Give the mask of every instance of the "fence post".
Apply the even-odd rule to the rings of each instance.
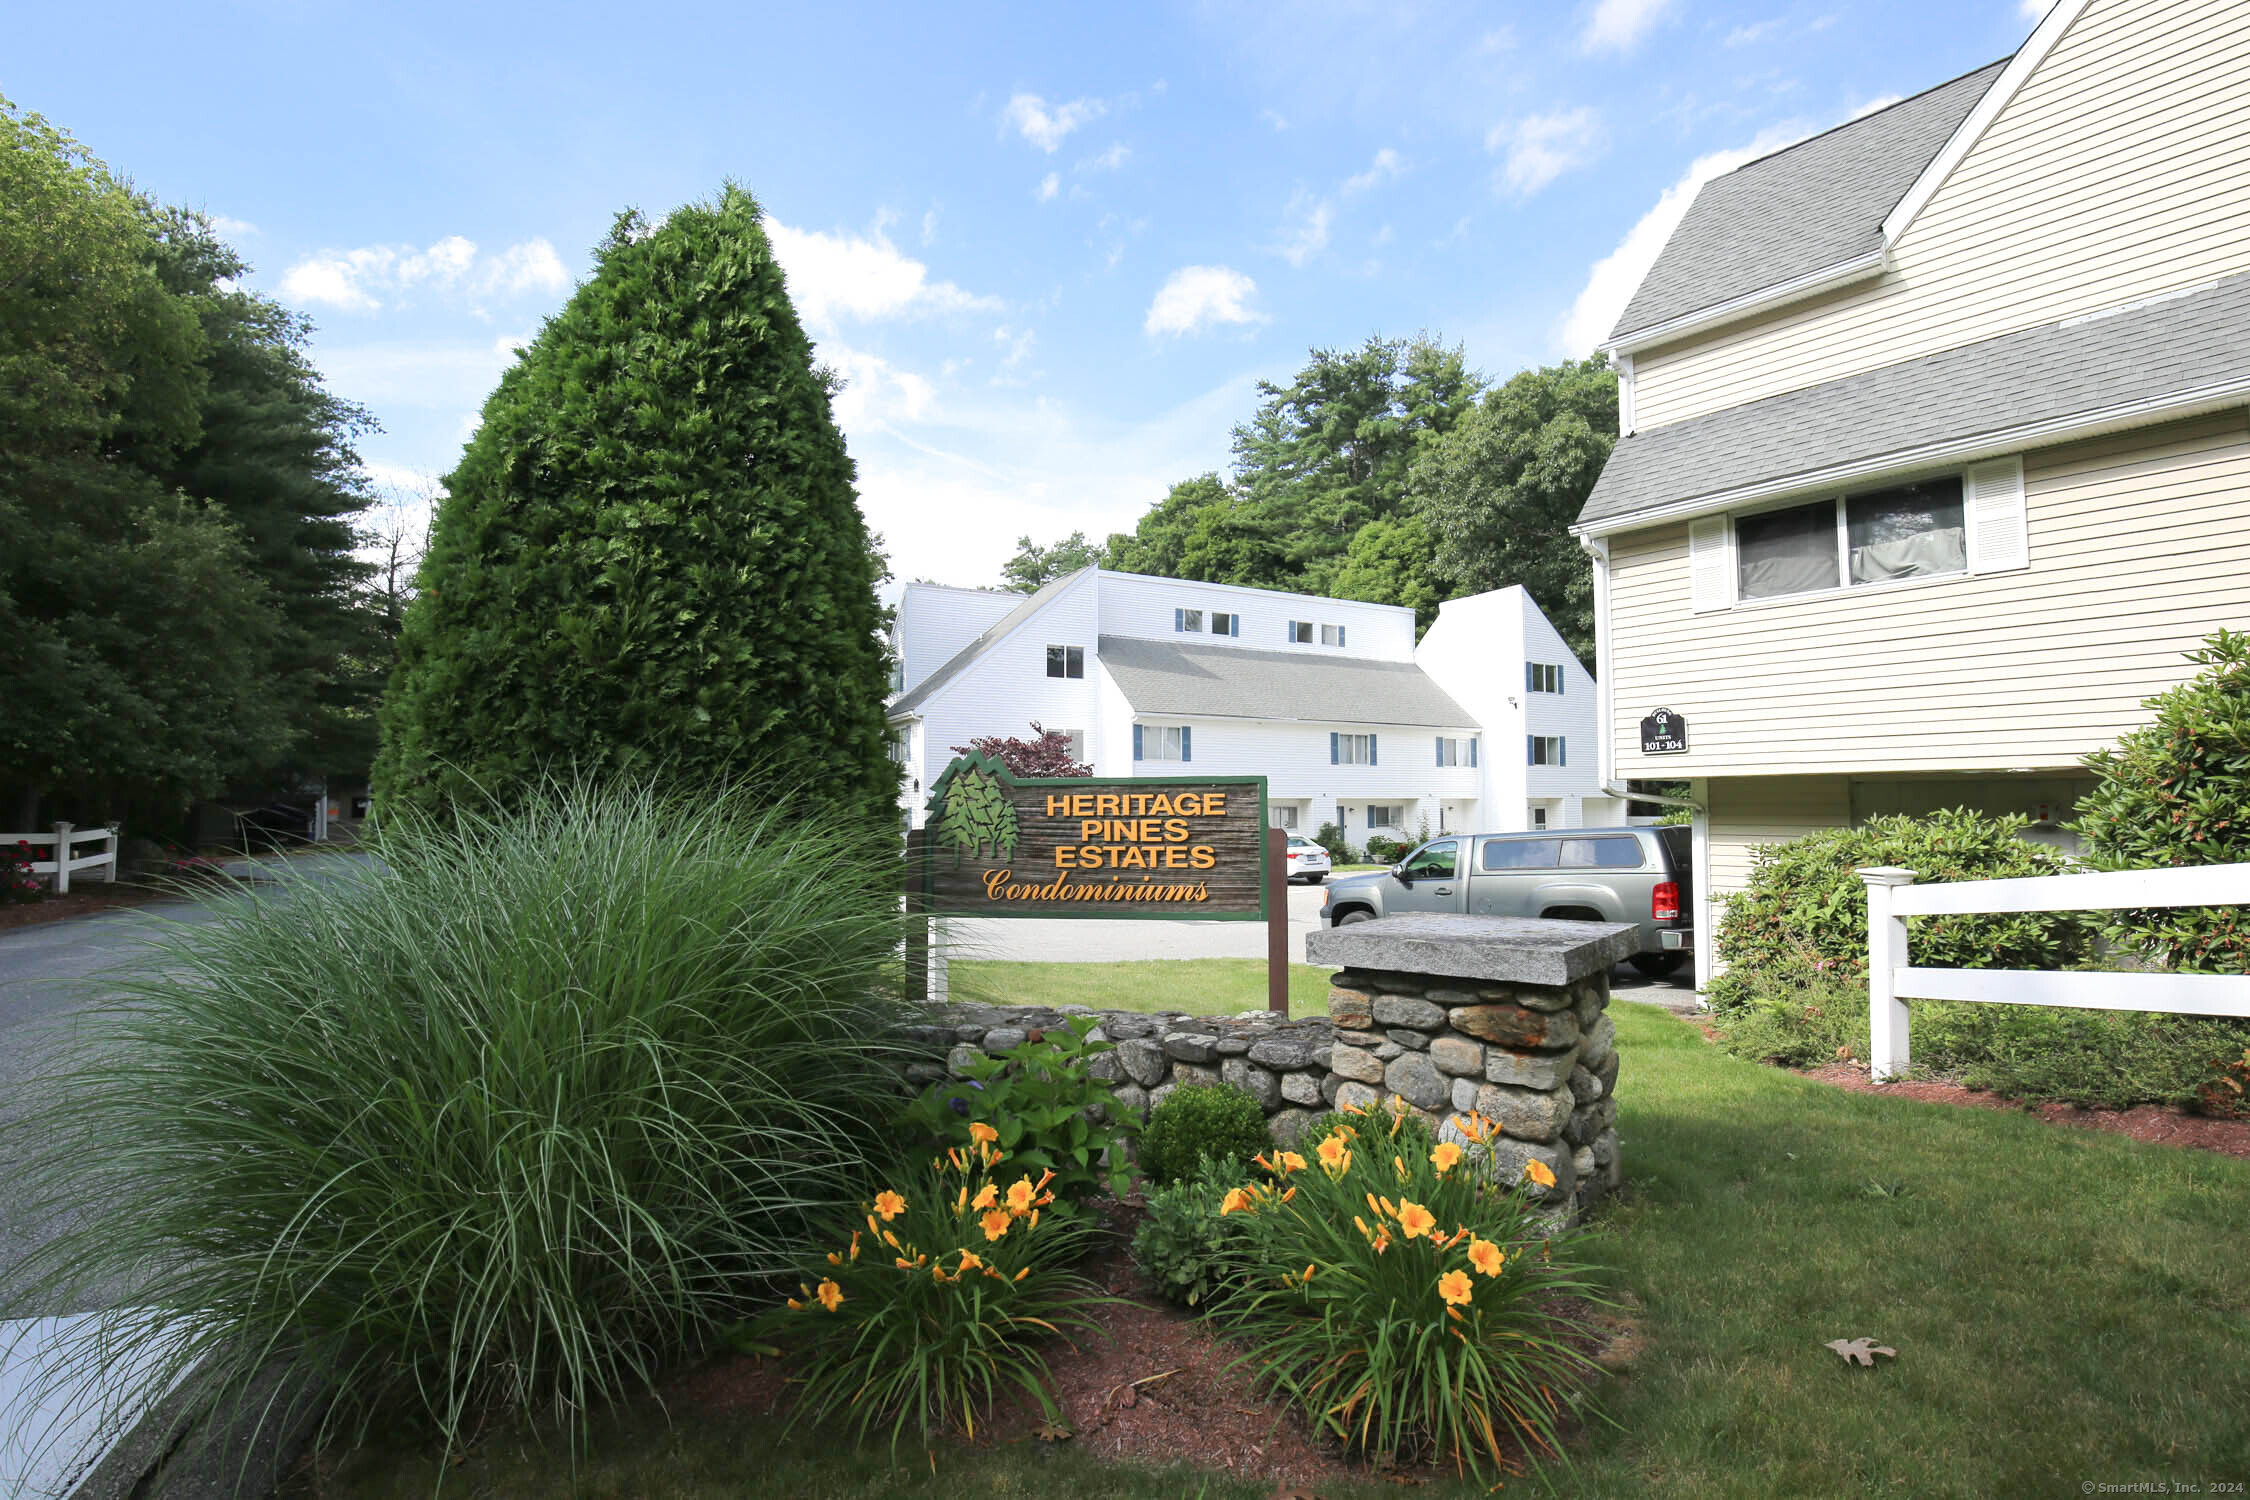
[[[108,833],[105,846],[108,862],[105,868],[104,882],[114,884],[118,879],[118,862],[121,832],[120,825],[113,822],[107,825]]]
[[[906,998],[911,1005],[926,1006],[930,1000],[930,923],[926,913],[926,898],[923,882],[926,832],[920,828],[907,832],[904,889],[904,908],[907,921],[905,957]]]
[[[69,839],[75,825],[67,822],[58,822],[53,825],[55,869],[54,890],[56,894],[67,894],[70,889],[70,859],[71,847]]]
[[[1870,1069],[1873,1080],[1881,1083],[1904,1073],[1910,1066],[1909,1010],[1896,993],[1895,970],[1909,963],[1908,935],[1904,919],[1893,914],[1893,889],[1914,882],[1914,871],[1893,867],[1860,868],[1856,871],[1868,890],[1868,973],[1870,1004]]]

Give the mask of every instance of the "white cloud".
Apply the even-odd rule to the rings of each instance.
[[[1289,122],[1286,117],[1271,109],[1265,109],[1260,112],[1259,119],[1277,133],[1286,131],[1289,127]]]
[[[1902,101],[1904,96],[1895,93],[1877,96],[1859,105],[1851,110],[1847,118],[1855,120],[1889,107]]]
[[[1186,266],[1172,272],[1155,295],[1144,320],[1144,330],[1149,334],[1189,335],[1218,324],[1250,324],[1264,321],[1265,316],[1250,305],[1257,291],[1252,278],[1223,265],[1219,266]]]
[[[1057,150],[1067,136],[1106,112],[1106,105],[1099,99],[1079,99],[1050,108],[1040,96],[1019,92],[1010,99],[1002,114],[1003,125],[1016,131],[1028,143],[1049,154]]]
[[[1329,241],[1334,213],[1334,206],[1325,199],[1312,199],[1301,191],[1291,205],[1291,214],[1301,216],[1296,228],[1279,248],[1279,253],[1293,266],[1301,267],[1309,258],[1326,246]]]
[[[262,232],[256,224],[221,214],[207,213],[205,217],[212,231],[223,239],[231,240],[259,236]]]
[[[1015,330],[1003,325],[994,329],[994,339],[1005,351],[1001,362],[1003,370],[1015,368],[1028,358],[1036,342],[1036,333],[1030,329]]]
[[[1755,44],[1777,31],[1783,23],[1779,17],[1734,27],[1724,39],[1724,46],[1732,48]]]
[[[1568,171],[1587,164],[1598,156],[1606,140],[1599,115],[1587,105],[1525,118],[1511,125],[1497,126],[1488,134],[1487,149],[1506,151],[1502,174],[1507,189],[1518,195],[1528,197]]]
[[[925,213],[921,221],[920,236],[920,243],[926,247],[932,244],[937,236],[940,213],[939,207],[934,204]]]
[[[316,358],[326,385],[340,396],[380,409],[390,407],[443,411],[478,410],[518,351],[529,341],[525,336],[507,335],[494,338],[421,341],[395,341],[321,348]]]
[[[1051,202],[1058,196],[1060,189],[1060,173],[1051,171],[1043,177],[1033,193],[1039,202]]]
[[[837,420],[847,431],[886,428],[896,423],[921,421],[931,409],[935,395],[934,385],[925,377],[900,368],[874,354],[832,342],[819,344],[818,360],[843,379],[843,387],[834,398],[833,409]]]
[[[343,251],[321,251],[292,265],[282,274],[281,294],[295,302],[321,304],[352,312],[373,312],[384,306],[384,300],[425,289],[476,299],[519,296],[530,292],[555,293],[567,289],[570,277],[551,244],[542,237],[524,241],[487,257],[467,238],[453,234],[419,251],[403,246],[373,246]]]
[[[1699,157],[1629,231],[1614,251],[1592,266],[1586,284],[1559,325],[1555,339],[1563,352],[1576,357],[1590,352],[1607,337],[1665,243],[1686,213],[1702,183],[1804,136],[1801,126],[1786,124],[1768,129],[1747,145]]]
[[[1630,49],[1673,4],[1673,0],[1598,0],[1581,39],[1581,49],[1588,52],[1605,50],[1624,51]]]
[[[2034,26],[2041,23],[2054,0],[2020,0],[2019,12],[2023,20]]]
[[[1366,191],[1399,174],[1403,165],[1396,150],[1386,147],[1377,151],[1369,168],[1346,179],[1341,190],[1347,196]]]
[[[949,282],[931,280],[926,264],[901,252],[878,227],[868,238],[844,232],[833,234],[792,228],[768,216],[763,224],[787,275],[790,293],[802,318],[814,329],[830,329],[846,319],[864,322],[945,312],[998,309],[997,299],[973,295]]]
[[[1080,171],[1097,170],[1118,170],[1133,154],[1126,144],[1118,141],[1098,155],[1081,161],[1078,167]]]

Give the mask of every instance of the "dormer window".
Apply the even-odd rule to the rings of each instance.
[[[1046,652],[1046,674],[1049,678],[1082,679],[1084,675],[1084,648],[1079,646],[1049,645]]]

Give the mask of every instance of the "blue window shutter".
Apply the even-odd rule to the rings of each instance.
[[[1435,764],[1441,768],[1444,764],[1443,756],[1444,752],[1444,739],[1441,735],[1435,739],[1435,751],[1436,755]]]
[[[1372,766],[1379,763],[1378,759],[1377,746],[1378,737],[1372,733],[1368,735],[1369,751],[1368,764]]]
[[[1527,661],[1525,665],[1525,683],[1526,691],[1536,691],[1536,680],[1537,674],[1535,665]]]
[[[1330,737],[1330,756],[1332,765],[1340,764],[1339,733],[1331,732]]]
[[[1230,636],[1239,637],[1240,633],[1240,613],[1230,614]]]
[[[1567,738],[1557,737],[1557,752],[1556,765],[1561,766],[1567,766]]]
[[[1536,737],[1526,736],[1527,764],[1537,765],[1537,742]]]
[[[1296,621],[1285,622],[1285,641],[1292,644],[1296,642]]]
[[[1469,764],[1473,768],[1478,766],[1478,749],[1480,737],[1473,737],[1469,740],[1470,752]]]
[[[1347,631],[1345,626],[1339,625],[1337,628],[1337,644],[1339,648],[1345,647],[1347,643],[1346,638]]]
[[[1176,607],[1174,627],[1176,632],[1184,630],[1184,609]]]
[[[1181,759],[1184,762],[1192,761],[1192,726],[1181,726],[1181,746],[1182,750]]]
[[[1138,762],[1144,759],[1143,742],[1143,726],[1137,723],[1133,727],[1133,740],[1132,757],[1134,761]]]

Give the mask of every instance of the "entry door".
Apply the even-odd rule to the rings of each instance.
[[[1412,878],[1411,885],[1395,882],[1384,895],[1386,912],[1461,912],[1465,882],[1459,878],[1459,840],[1445,839],[1431,842],[1412,852],[1402,864],[1403,872]]]

